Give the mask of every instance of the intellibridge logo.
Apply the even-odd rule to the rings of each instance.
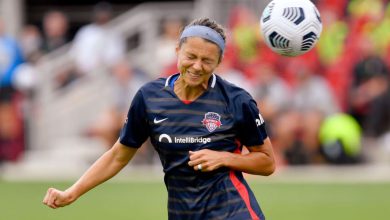
[[[197,137],[173,137],[173,140],[172,137],[170,135],[166,134],[161,134],[158,139],[159,142],[167,143],[181,143],[185,144],[200,143],[204,144],[209,143],[211,142],[211,138]]]
[[[174,137],[175,143],[201,143],[205,144],[211,142],[211,138],[195,137],[185,137],[179,138],[175,137],[175,139]]]

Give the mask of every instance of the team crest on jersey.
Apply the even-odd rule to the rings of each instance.
[[[202,119],[202,124],[206,127],[209,132],[212,132],[221,126],[222,124],[220,120],[220,118],[221,118],[219,114],[214,112],[209,112],[207,113],[206,113],[203,120]]]

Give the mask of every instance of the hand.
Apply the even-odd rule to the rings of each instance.
[[[205,172],[209,172],[217,169],[223,166],[224,166],[226,160],[229,156],[231,153],[227,152],[213,151],[214,150],[202,149],[204,150],[194,151],[189,151],[190,157],[189,156],[190,161],[188,163],[189,166],[193,167],[194,170],[198,171],[199,169],[199,163],[201,166],[201,170],[199,171]]]
[[[54,209],[58,208],[63,207],[72,203],[74,200],[68,191],[61,191],[53,188],[49,188],[43,200],[43,204],[44,204]]]

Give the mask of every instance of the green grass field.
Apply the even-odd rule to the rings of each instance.
[[[105,220],[109,219],[116,220],[150,220],[167,219],[166,202],[166,191],[162,182],[120,182],[110,181],[93,190],[72,205],[62,209],[52,210],[42,205],[42,200],[47,188],[53,186],[62,189],[66,188],[70,183],[5,182],[0,180],[0,220]],[[261,204],[268,220],[368,220],[388,220],[390,215],[390,183],[378,183],[374,184],[353,183],[349,184],[345,183],[332,184],[318,183],[261,183],[257,181],[250,181],[251,186]]]

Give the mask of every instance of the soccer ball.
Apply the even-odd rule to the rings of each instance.
[[[314,47],[318,40],[322,31],[322,24],[319,12],[314,4],[309,0],[272,0],[266,7],[263,12],[260,23],[261,30],[268,48],[269,47],[275,52],[284,56],[297,56],[305,53],[309,51]]]

